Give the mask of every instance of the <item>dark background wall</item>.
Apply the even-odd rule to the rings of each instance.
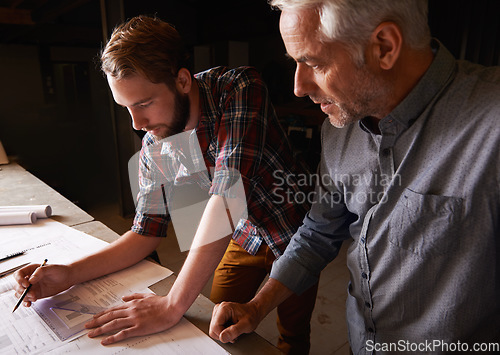
[[[131,128],[127,113],[112,103],[105,79],[99,72],[96,57],[107,34],[120,21],[139,14],[153,14],[175,25],[191,50],[196,68],[201,69],[214,65],[237,65],[246,64],[254,66],[263,74],[278,112],[287,124],[313,127],[313,137],[323,116],[308,100],[294,98],[292,89],[294,64],[284,58],[284,49],[278,30],[279,12],[272,10],[264,0],[215,1],[187,0],[180,1],[160,0],[100,0],[0,0],[0,139],[9,155],[14,156],[21,165],[83,208],[89,210],[94,204],[119,202],[125,215],[133,212],[126,171],[126,163],[139,147],[140,141]],[[500,0],[431,0],[429,21],[432,31],[457,57],[488,65],[499,65],[500,31]],[[302,140],[300,136],[295,145],[313,155],[319,148],[314,140]]]

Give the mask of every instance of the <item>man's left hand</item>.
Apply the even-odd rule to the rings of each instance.
[[[122,298],[125,303],[106,310],[95,315],[93,320],[85,324],[85,328],[93,328],[87,335],[92,338],[105,334],[113,334],[104,338],[101,342],[102,345],[108,345],[133,337],[157,333],[170,328],[179,322],[183,314],[178,315],[168,306],[167,298],[151,294],[133,294]]]

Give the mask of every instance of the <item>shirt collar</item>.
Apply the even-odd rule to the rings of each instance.
[[[198,84],[200,95],[199,94],[200,100],[200,118],[197,125],[196,129],[202,126],[210,123],[214,123],[216,120],[216,116],[214,116],[214,113],[217,112],[217,107],[214,100],[211,90],[207,83],[202,80],[195,78]]]
[[[416,85],[411,91],[403,100],[390,114],[380,121],[379,125],[381,128],[389,122],[397,121],[406,128],[410,126],[417,119],[436,96],[447,84],[454,75],[456,66],[456,61],[452,54],[436,39],[432,39],[431,46],[435,52],[435,56],[429,68]],[[361,119],[360,124],[362,129],[369,132],[366,124]]]

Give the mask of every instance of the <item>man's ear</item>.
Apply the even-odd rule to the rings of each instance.
[[[382,70],[389,70],[393,68],[399,57],[403,46],[403,38],[401,28],[393,22],[383,22],[373,31],[370,39],[371,47],[371,53],[372,58]]]
[[[191,74],[189,70],[185,68],[181,68],[178,73],[177,75],[176,82],[177,89],[181,92],[186,94],[190,91],[192,83],[192,78]]]

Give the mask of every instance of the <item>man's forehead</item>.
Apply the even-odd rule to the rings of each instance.
[[[316,11],[307,9],[308,10],[287,10],[282,12],[280,23],[280,31],[287,51],[287,55],[298,62],[303,62],[318,54],[317,51],[322,51],[322,46],[318,46],[319,42],[318,31],[318,23],[319,17]]]
[[[306,32],[316,31],[318,27],[319,18],[319,14],[315,8],[308,8],[304,9],[299,9],[283,10],[280,17],[280,29],[282,32],[295,32],[299,30]]]

